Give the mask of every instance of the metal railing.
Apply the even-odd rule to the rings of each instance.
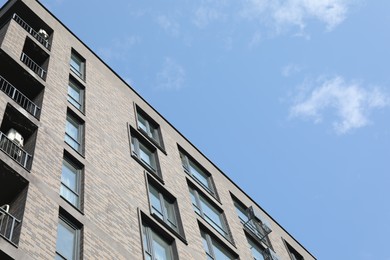
[[[46,72],[43,68],[36,63],[28,56],[23,52],[22,51],[21,60],[24,64],[25,64],[32,70],[40,77],[44,80],[45,80]]]
[[[51,49],[51,45],[47,39],[46,39],[37,32],[27,23],[15,13],[12,18],[25,30],[39,42],[47,49],[49,50]]]
[[[21,106],[28,112],[37,118],[39,117],[40,109],[37,105],[23,94],[15,87],[6,80],[0,75],[0,90],[2,91],[17,103]]]
[[[16,245],[18,239],[14,234],[15,229],[20,225],[21,221],[16,218],[2,208],[0,206],[0,236],[11,242],[11,243]]]
[[[4,133],[0,132],[0,149],[22,166],[28,170],[30,169],[31,164],[32,156],[23,149],[18,145],[8,138]]]

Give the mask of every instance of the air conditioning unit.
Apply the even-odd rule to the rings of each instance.
[[[38,32],[38,33],[44,40],[48,40],[49,39],[49,35],[48,34],[44,29],[40,29]]]
[[[23,147],[24,139],[22,135],[14,129],[12,128],[8,131],[7,135],[8,139],[9,139],[20,147]]]
[[[268,248],[264,251],[266,252],[265,256],[265,260],[279,260],[279,257],[278,256],[272,249]]]
[[[267,234],[271,233],[272,229],[271,230],[271,226],[267,220],[263,217],[261,213],[256,210],[253,206],[250,206],[248,209],[249,218],[261,223],[261,225],[263,229],[266,233]]]

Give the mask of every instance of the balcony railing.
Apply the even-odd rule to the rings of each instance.
[[[14,234],[15,230],[17,229],[21,222],[21,220],[19,220],[6,211],[2,208],[0,206],[0,236],[4,238],[10,242],[15,245],[17,245],[17,241],[18,239]]]
[[[47,49],[50,50],[51,46],[51,45],[48,40],[43,37],[42,35],[37,32],[28,24],[21,18],[16,14],[14,14],[13,17],[14,20],[25,30],[39,42]]]
[[[0,149],[22,166],[28,170],[29,170],[31,166],[32,156],[23,149],[18,145],[8,138],[4,133],[0,132]]]
[[[45,70],[36,63],[28,56],[23,52],[22,51],[21,60],[24,64],[25,64],[32,70],[40,77],[44,80],[45,80],[46,72],[46,70]]]
[[[21,106],[28,112],[34,116],[34,117],[38,118],[40,113],[40,107],[39,107],[32,101],[23,94],[15,87],[6,80],[0,75],[0,90],[2,91]]]

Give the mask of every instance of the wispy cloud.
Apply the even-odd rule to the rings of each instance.
[[[319,79],[314,84],[318,84],[313,89],[312,82],[307,82],[302,85],[294,103],[290,110],[290,116],[310,119],[315,123],[321,123],[324,117],[331,117],[328,112],[333,112],[335,118],[332,122],[333,129],[339,134],[344,134],[352,130],[366,126],[370,123],[369,116],[374,109],[380,109],[390,106],[390,99],[389,95],[379,88],[373,88],[365,87],[356,82],[348,82],[339,76],[328,79]]]
[[[309,19],[316,19],[325,24],[327,30],[330,31],[345,20],[350,5],[353,0],[244,0],[244,7],[241,13],[242,16],[249,19],[257,19],[270,25],[276,26],[276,29],[280,32],[292,26],[297,26],[302,31],[304,30]]]
[[[111,41],[110,47],[103,47],[98,49],[98,52],[104,59],[109,60],[126,60],[128,55],[130,51],[133,46],[140,43],[142,39],[138,36],[125,36],[127,37],[120,38],[116,38]]]
[[[170,57],[166,57],[162,66],[162,68],[160,72],[158,72],[157,77],[157,85],[159,89],[170,90],[178,90],[182,88],[185,80],[186,73],[183,67]]]
[[[178,22],[177,22],[173,19],[165,15],[160,15],[158,16],[157,17],[157,23],[167,32],[174,36],[176,36],[179,34],[180,30],[180,26]]]
[[[281,72],[284,77],[289,77],[295,74],[300,72],[303,69],[301,65],[297,64],[290,63],[282,68],[282,72]]]
[[[205,6],[201,6],[196,9],[194,13],[195,15],[193,22],[198,28],[203,28],[209,24],[209,23],[220,20],[224,20],[227,16],[227,14],[225,14],[218,10],[218,9]]]

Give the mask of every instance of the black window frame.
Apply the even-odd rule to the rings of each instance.
[[[191,200],[195,213],[199,216],[215,230],[226,239],[231,243],[234,244],[234,242],[227,220],[226,216],[223,210],[212,201],[203,193],[194,186],[189,184],[189,189]],[[203,210],[201,200],[206,205],[213,211],[219,213],[219,217],[222,224],[222,227],[217,224],[219,223],[214,222],[211,217],[207,216],[204,209]],[[195,205],[192,199],[192,195],[195,200]]]
[[[71,55],[69,65],[70,63],[70,70],[81,79],[84,81],[85,81],[86,75],[86,60],[76,51],[72,48],[71,51]],[[80,70],[79,70],[73,66],[72,65],[72,61],[75,63],[79,64]]]
[[[212,175],[191,156],[179,146],[179,149],[180,157],[184,171],[187,174],[194,180],[206,191],[216,199],[219,201],[219,196],[217,192],[216,188]],[[190,167],[190,163],[191,163],[201,171],[206,177],[206,178],[208,185],[206,186],[200,179],[196,177],[196,174],[192,173]]]
[[[185,243],[187,244],[181,218],[177,200],[174,196],[170,193],[157,181],[146,172],[147,178],[147,187],[149,203],[150,211],[152,216]],[[153,195],[151,189],[152,188],[159,194],[157,195],[161,205],[166,205],[162,209],[163,213],[154,208],[151,197]],[[176,223],[176,227],[171,226],[168,216],[167,207],[168,206],[164,203],[168,203],[173,211],[174,216]],[[158,212],[161,214],[155,213],[154,211]]]
[[[250,248],[251,254],[252,252],[252,248],[254,248],[262,255],[263,259],[258,259],[252,254],[253,259],[256,260],[263,260],[267,259],[267,254],[266,250],[257,240],[253,238],[254,237],[246,232],[245,231],[245,235],[248,242],[248,244]]]
[[[71,148],[77,152],[82,155],[84,154],[84,149],[85,123],[82,119],[69,109],[67,111],[66,117],[65,136],[64,140]],[[75,140],[67,131],[67,124],[69,123],[73,125],[73,126],[77,126],[78,132],[78,137],[77,135],[78,140]],[[79,148],[77,149],[70,143],[65,139],[69,138],[72,142],[73,141],[77,144]]]
[[[79,162],[72,156],[67,152],[64,152],[62,164],[61,177],[61,186],[60,191],[59,193],[61,198],[62,198],[73,207],[82,212],[83,210],[83,195],[84,187],[83,189],[84,181],[84,166]],[[71,167],[75,170],[77,186],[77,190],[75,192],[62,181],[63,169],[64,166],[67,167],[67,165]],[[77,201],[76,205],[74,204],[70,201],[62,194],[61,189],[63,186],[73,194],[77,196]]]
[[[136,119],[136,125],[139,132],[141,133],[150,141],[156,146],[163,152],[166,153],[164,144],[160,125],[158,123],[136,104],[135,103]],[[139,125],[143,123],[141,123],[140,120],[140,116],[145,122],[146,131]],[[152,128],[155,133],[155,135],[153,135]]]
[[[73,260],[78,260],[82,259],[82,225],[72,217],[71,216],[71,215],[60,208],[60,212],[58,220],[57,229],[56,245],[58,244],[58,240],[59,236],[58,231],[59,225],[64,225],[62,226],[70,230],[74,231],[75,237],[74,245],[74,250],[72,254],[73,256]],[[55,254],[57,260],[57,255],[61,259],[66,259],[61,253],[57,251],[57,245],[56,247]]]
[[[284,243],[288,253],[291,260],[304,260],[304,257],[293,247],[284,239],[282,237],[282,239]]]
[[[224,245],[224,243],[215,237],[212,233],[208,232],[203,228],[200,228],[200,231],[202,240],[203,248],[207,257],[207,259],[214,260],[218,260],[216,257],[214,250],[214,246],[218,246],[226,252],[223,252],[229,254],[228,258],[229,256],[233,260],[239,259],[238,255],[235,253],[231,252],[228,247]],[[205,245],[204,241],[205,242],[207,243]],[[204,247],[207,246],[207,249]]]
[[[85,86],[78,81],[75,77],[71,76],[70,76],[68,81],[67,98],[68,102],[79,111],[83,113],[84,115],[85,111]],[[79,90],[80,100],[81,101],[78,101],[71,96],[69,92],[69,88],[77,89]],[[78,104],[81,107],[77,107]]]

